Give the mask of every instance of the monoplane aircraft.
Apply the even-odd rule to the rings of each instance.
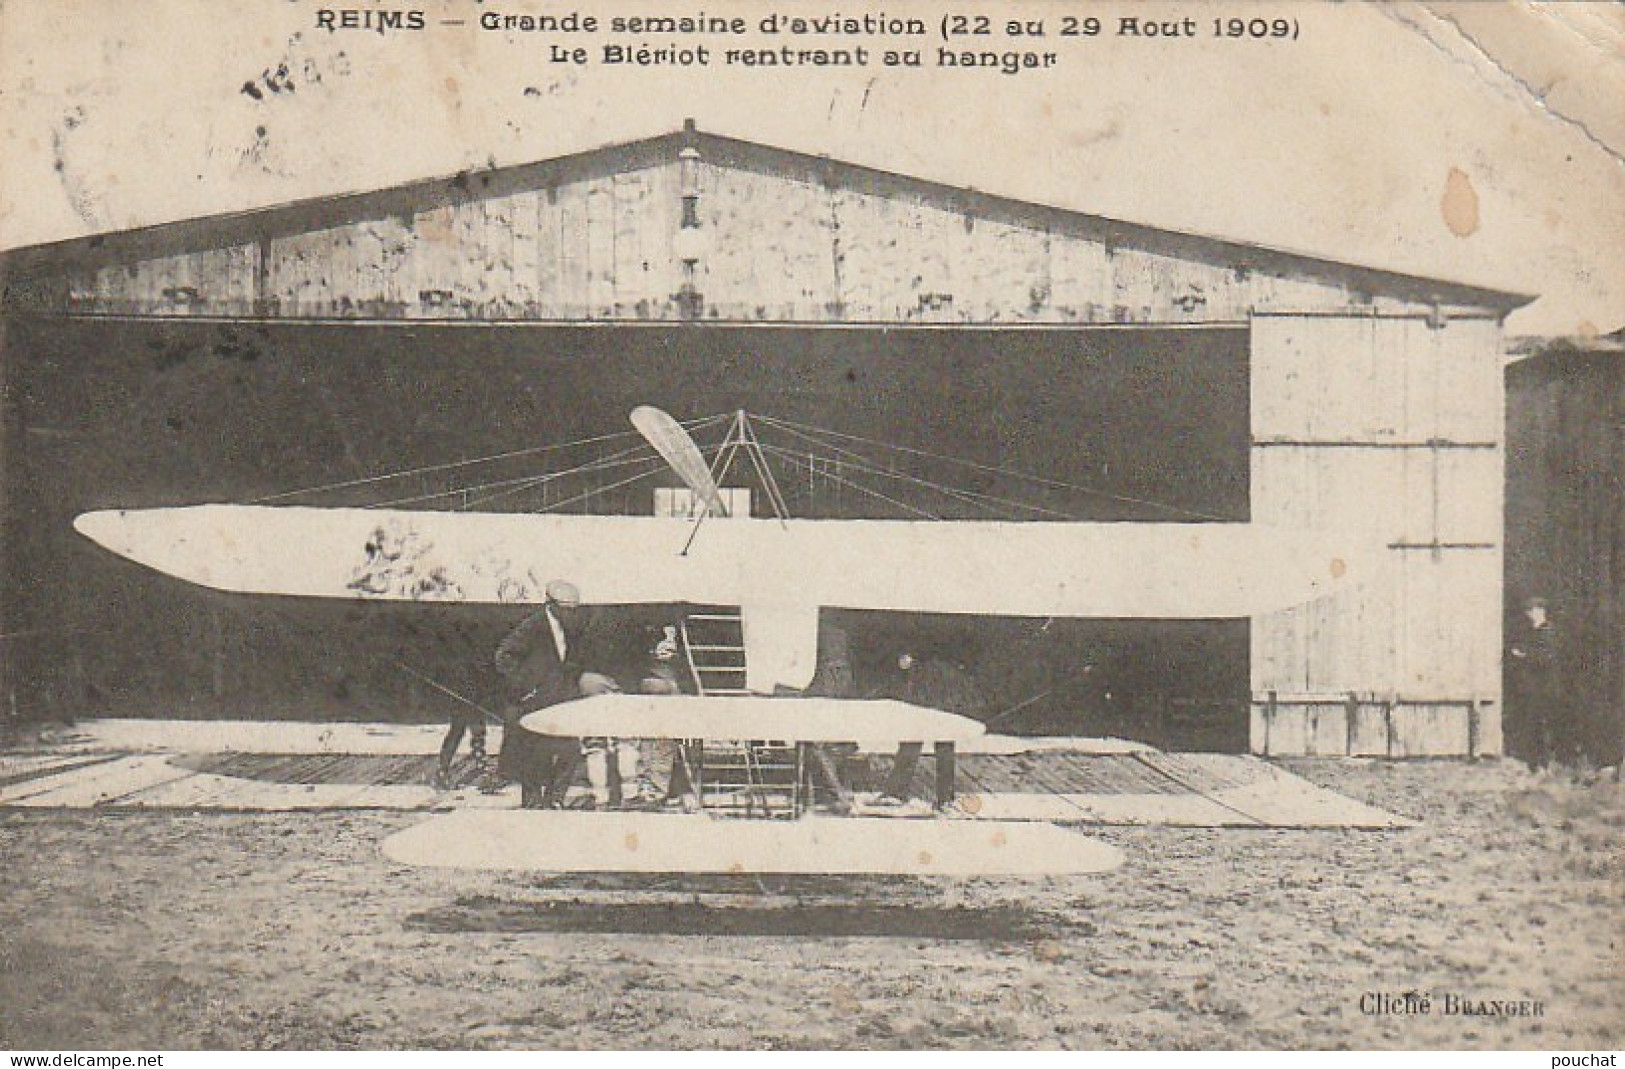
[[[1086,522],[1064,519],[801,518],[789,516],[746,413],[735,414],[729,436],[709,463],[686,428],[660,409],[643,405],[631,413],[632,424],[692,493],[692,515],[593,515],[237,504],[95,511],[76,517],[76,530],[118,555],[204,587],[250,594],[433,603],[539,604],[549,581],[566,577],[589,605],[735,606],[742,660],[733,683],[679,699],[594,698],[532,714],[532,727],[553,734],[780,741],[807,746],[844,739],[941,744],[940,757],[983,728],[975,721],[897,703],[775,697],[805,690],[816,672],[820,611],[842,609],[990,616],[1198,619],[1247,617],[1309,602],[1360,579],[1381,555],[1318,531],[1281,529],[1248,522]],[[571,829],[585,814],[456,813],[454,826],[405,832],[393,854],[426,863],[574,869],[610,863],[665,870],[815,864],[819,871],[937,871],[940,867],[1024,871],[1040,856],[1050,869],[1094,871],[1118,863],[1117,851],[1054,827],[1023,829],[1021,835],[1062,838],[988,853],[980,833],[935,829],[936,850],[918,846],[922,832],[879,831],[903,822],[851,820],[850,827],[731,831],[740,849],[690,849],[675,823],[641,831],[657,814],[619,815],[637,825],[634,851],[583,846]],[[732,515],[719,477],[741,454],[757,465],[772,516]],[[787,837],[800,837],[818,861],[803,862]]]

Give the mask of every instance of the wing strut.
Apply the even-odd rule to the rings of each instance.
[[[781,524],[788,518],[788,507],[769,466],[766,457],[747,412],[741,409],[737,411],[712,468],[713,482],[725,477],[740,449],[744,450],[759,478],[769,502]]]
[[[740,449],[744,450],[758,476],[769,502],[782,527],[789,516],[787,505],[746,412],[738,409],[713,465],[708,467],[700,450],[686,430],[666,412],[653,406],[643,405],[633,410],[630,421],[684,482],[707,506],[699,515],[680,555],[686,556],[705,518],[712,514],[727,517],[729,513],[719,489],[719,480],[725,477]]]

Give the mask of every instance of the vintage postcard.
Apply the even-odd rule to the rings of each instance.
[[[1620,598],[1625,400],[1625,15],[1617,4],[897,0],[895,4],[513,0],[3,0],[0,25],[0,1048],[50,1051],[928,1048],[1610,1050],[1625,1033],[1619,910],[1625,650]]]

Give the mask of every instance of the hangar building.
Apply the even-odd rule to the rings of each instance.
[[[248,605],[113,561],[71,533],[72,515],[93,508],[242,500],[529,443],[589,437],[647,401],[684,416],[742,408],[931,452],[956,452],[987,470],[1043,473],[1076,490],[1068,514],[1095,520],[1251,521],[1380,539],[1388,560],[1379,575],[1329,599],[1247,620],[1083,623],[1046,653],[1044,621],[1006,623],[975,640],[999,709],[1029,702],[1000,727],[1032,732],[1129,734],[1170,745],[1285,754],[1500,753],[1503,431],[1502,319],[1530,298],[1026,203],[701,131],[683,131],[541,162],[16,250],[5,255],[6,633],[6,687],[14,714],[264,715],[273,701],[319,716],[434,716],[435,700],[390,664],[408,653],[467,686],[501,627],[460,612],[429,620],[371,606]],[[1104,666],[1088,684],[1070,674],[1084,660]]]

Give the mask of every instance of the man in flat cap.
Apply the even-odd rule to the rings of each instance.
[[[580,592],[574,585],[561,579],[548,583],[543,606],[513,629],[497,648],[494,665],[505,680],[508,700],[505,706],[503,744],[498,760],[498,775],[505,780],[517,780],[521,786],[521,804],[527,808],[560,808],[580,759],[578,740],[537,735],[524,729],[519,721],[527,713],[576,698],[580,693],[581,668],[575,657],[583,626]]]

